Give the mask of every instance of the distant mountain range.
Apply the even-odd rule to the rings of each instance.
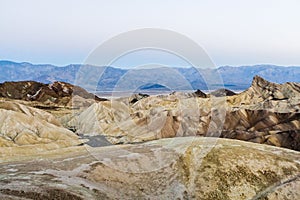
[[[249,87],[254,76],[258,75],[270,81],[278,83],[291,82],[300,82],[300,67],[287,67],[271,65],[256,65],[254,66],[243,66],[237,67],[225,66],[214,69],[179,68],[169,68],[165,67],[159,68],[149,68],[129,70],[111,67],[94,67],[88,66],[91,70],[98,69],[93,73],[102,74],[97,83],[97,90],[102,91],[112,91],[116,89],[123,90],[130,90],[134,89],[139,90],[162,90],[166,89],[171,90],[194,90],[199,89],[203,90],[210,89],[225,88],[233,90],[243,90]],[[19,81],[30,80],[44,83],[48,83],[56,81],[61,81],[76,84],[76,76],[83,65],[77,64],[73,64],[62,67],[46,64],[41,64],[35,65],[27,62],[19,63],[8,61],[0,61],[0,82],[11,81]],[[215,84],[207,86],[205,78],[219,74],[222,80]],[[94,90],[87,85],[80,85],[88,90]]]

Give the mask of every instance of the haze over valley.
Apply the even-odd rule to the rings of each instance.
[[[126,85],[134,85],[138,78],[143,82],[135,89],[148,90],[153,90],[158,89],[170,91],[187,90],[202,90],[226,88],[232,90],[242,91],[246,89],[251,85],[252,79],[256,74],[272,82],[278,83],[291,82],[300,82],[300,67],[294,66],[288,67],[272,65],[255,65],[253,66],[244,66],[236,67],[226,66],[213,69],[206,69],[202,67],[166,67],[158,69],[147,69],[137,68],[129,69],[101,66],[90,67],[92,72],[94,70],[98,77],[96,88],[86,88],[84,89],[102,91],[116,91],[118,83],[120,85],[120,79],[126,79]],[[0,61],[0,82],[11,81],[21,81],[30,80],[45,83],[50,83],[55,81],[59,81],[76,84],[76,78],[78,78],[77,73],[87,65],[72,64],[62,67],[46,64],[39,64],[35,65],[27,62],[19,63],[8,61]],[[208,74],[219,74],[221,82],[218,84],[208,86],[204,79]],[[158,73],[165,73],[162,78],[157,75]],[[130,86],[122,86],[125,91]],[[175,83],[181,79],[185,79],[180,83]],[[134,74],[131,73],[134,69]]]

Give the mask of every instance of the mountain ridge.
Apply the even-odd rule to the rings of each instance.
[[[97,72],[102,74],[99,78],[97,88],[97,90],[112,91],[119,85],[121,81],[128,77],[129,72],[135,73],[135,79],[143,75],[143,79],[139,79],[140,83],[139,88],[150,83],[157,83],[170,88],[180,79],[182,80],[180,89],[185,90],[193,90],[200,89],[202,90],[226,88],[230,90],[245,90],[251,85],[252,79],[256,74],[270,81],[278,83],[291,82],[300,82],[300,67],[294,66],[282,66],[261,64],[263,65],[242,66],[238,67],[228,66],[223,66],[213,69],[191,68],[193,67],[185,68],[176,67],[168,68],[162,68],[161,71],[172,75],[159,77],[155,74],[157,70],[145,69],[138,69],[132,70],[107,66],[97,67]],[[46,84],[57,81],[66,82],[73,84],[76,84],[78,73],[82,66],[93,66],[91,65],[70,64],[65,66],[57,66],[49,64],[32,64],[28,62],[21,62],[21,63],[5,60],[0,60],[0,82],[11,81],[25,81],[23,80],[41,82]],[[205,81],[204,77],[206,77],[210,74],[219,74],[221,78],[220,83],[214,85],[208,86]],[[128,85],[134,85],[135,80],[126,80]],[[92,89],[78,84],[82,87],[88,90],[94,90]],[[164,84],[158,83],[160,81],[164,80]]]
[[[49,84],[46,84],[34,81],[27,81],[9,82],[0,83],[0,98],[3,98],[16,100],[33,101],[40,102],[49,105],[71,106],[72,102],[72,98],[76,96],[79,98],[92,100],[98,101],[102,101],[106,100],[88,92],[82,88],[65,82],[61,82],[57,81]]]

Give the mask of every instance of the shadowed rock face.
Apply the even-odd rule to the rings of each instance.
[[[227,113],[224,125],[224,130],[221,135],[221,137],[244,140],[253,142],[269,144],[279,146],[296,150],[300,151],[300,113],[282,113],[274,112],[266,110],[257,110],[239,109],[238,111],[232,111]]]
[[[207,95],[203,92],[201,90],[197,90],[193,93],[198,97],[205,98],[207,98]]]
[[[211,93],[210,94],[216,97],[229,96],[233,96],[237,94],[232,91],[224,88],[222,89],[220,89],[216,90]]]
[[[140,93],[132,95],[129,99],[129,103],[132,104],[133,104],[142,99],[145,98],[149,97],[149,95]]]
[[[251,87],[242,93],[233,95],[227,90],[227,96],[219,97],[219,93],[208,98],[203,92],[199,91],[195,93],[185,93],[175,92],[168,95],[151,96],[146,98],[141,98],[132,104],[128,104],[124,99],[108,102],[95,104],[81,113],[75,121],[71,122],[77,126],[78,133],[89,134],[99,134],[105,136],[112,144],[139,142],[168,137],[189,136],[199,135],[204,136],[213,136],[236,139],[284,147],[296,150],[300,150],[300,142],[299,138],[300,124],[300,85],[296,83],[277,84],[268,82],[260,77],[256,76],[253,80]],[[225,110],[226,115],[222,116],[224,123],[212,121],[212,110],[217,116],[221,109]],[[216,123],[216,125],[222,132],[218,135],[212,131],[208,132],[211,123]]]
[[[5,82],[0,85],[0,96],[5,98],[22,100],[31,101],[36,101],[41,102],[45,104],[49,104],[54,103],[60,105],[66,106],[66,105],[70,104],[71,100],[73,96],[78,96],[85,99],[94,99],[97,101],[105,100],[98,97],[77,86],[72,85],[68,83],[60,82],[56,82],[49,84],[45,84],[37,82],[31,81],[21,81],[19,82]]]
[[[96,148],[83,147],[73,148],[65,152],[61,150],[59,154],[55,151],[42,154],[45,159],[35,159],[42,155],[33,156],[26,160],[0,164],[0,199],[17,199],[21,198],[38,199],[158,199],[210,199],[220,200],[267,199],[271,200],[284,199],[300,199],[299,152],[265,145],[247,143],[242,141],[215,138],[193,137],[177,138],[163,139],[135,145],[117,145],[108,147]]]

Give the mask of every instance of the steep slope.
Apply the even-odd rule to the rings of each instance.
[[[273,145],[284,147],[296,150],[300,150],[300,95],[299,84],[295,83],[276,84],[268,82],[260,77],[256,76],[253,80],[252,86],[242,93],[230,96],[218,97],[219,95],[209,97],[201,91],[194,93],[185,93],[175,92],[168,95],[160,95],[137,99],[131,104],[126,98],[116,99],[110,102],[100,103],[94,104],[89,108],[81,113],[77,118],[70,123],[77,127],[78,133],[89,135],[102,135],[113,144],[139,142],[168,137],[189,136],[199,135],[204,136],[208,136],[223,137]],[[212,121],[212,116],[218,116],[215,121]],[[222,131],[220,133],[214,129],[210,129],[214,127]]]
[[[253,142],[269,144],[288,148],[300,151],[300,113],[282,113],[274,112],[266,110],[258,110],[238,109],[240,110],[232,111],[227,113],[221,137],[244,140]]]
[[[20,146],[24,145],[45,144],[52,144],[58,147],[63,147],[68,146],[77,145],[82,143],[76,135],[72,132],[66,129],[50,114],[41,110],[16,103],[4,101],[0,101],[0,147],[9,146]]]
[[[228,96],[232,96],[236,95],[236,93],[232,91],[225,88],[221,89],[219,89],[212,92],[210,94],[216,97]]]
[[[244,105],[257,104],[261,102],[274,101],[286,100],[287,101],[298,101],[300,98],[300,84],[298,83],[292,83],[288,82],[283,84],[280,84],[272,83],[256,75],[253,79],[251,86],[245,91],[231,98],[229,98],[228,102],[232,104],[237,105],[239,106],[243,104]]]
[[[224,126],[224,131],[221,137],[235,138],[250,141],[275,145],[294,149],[300,151],[300,83],[291,83],[277,84],[269,82],[258,76],[253,77],[252,85],[247,90],[237,95],[227,98],[227,101],[230,109],[227,114]]]
[[[105,100],[98,97],[77,86],[68,83],[60,82],[56,82],[49,84],[45,84],[37,82],[31,81],[22,81],[18,82],[5,82],[0,85],[0,96],[5,98],[22,100],[31,101],[36,101],[41,102],[45,104],[53,104],[60,105],[64,106],[71,105],[72,101],[72,97],[78,96],[79,98],[95,100],[98,101]]]

